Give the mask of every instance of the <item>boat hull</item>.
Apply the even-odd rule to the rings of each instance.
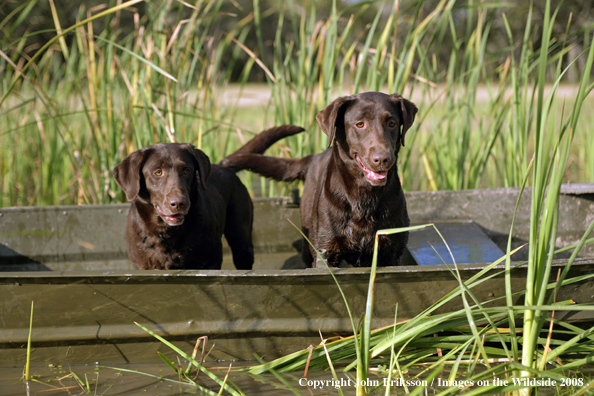
[[[344,301],[328,269],[280,269],[300,266],[294,245],[300,235],[287,220],[299,223],[299,209],[288,199],[255,200],[256,219],[254,227],[257,264],[253,271],[226,269],[219,271],[135,271],[126,258],[123,234],[127,205],[32,208],[0,208],[0,240],[3,246],[0,254],[0,322],[0,366],[22,366],[25,361],[31,304],[34,300],[31,363],[36,364],[64,364],[157,361],[157,351],[174,356],[164,345],[138,327],[135,322],[151,329],[190,353],[199,337],[208,336],[209,345],[216,344],[208,359],[235,360],[253,359],[254,353],[269,360],[320,343],[320,331],[324,338],[353,334],[353,330]],[[484,190],[407,194],[409,210],[414,223],[468,221],[476,225],[498,246],[504,250],[518,193],[516,189]],[[447,266],[438,264],[416,265],[412,257],[407,257],[406,266],[379,268],[376,280],[373,328],[393,324],[397,302],[399,321],[413,318],[459,285]],[[562,195],[558,247],[575,243],[594,219],[594,195],[590,193]],[[369,279],[369,268],[341,268],[332,270],[347,299],[356,325],[365,309]],[[477,299],[488,306],[503,305],[505,292],[502,266],[491,269],[494,278],[473,289]],[[585,280],[561,288],[557,299],[586,303],[593,302],[594,281]],[[513,236],[514,246],[521,246],[527,238],[528,202],[523,199]],[[573,266],[569,277],[594,273],[592,248],[587,247]],[[469,279],[490,263],[458,263],[461,279]],[[512,271],[512,289],[521,292],[526,285],[526,269],[520,266]],[[589,312],[564,312],[555,315],[574,322],[593,321]],[[457,298],[439,308],[436,313],[462,309],[462,300]],[[560,269],[567,263],[563,255],[554,265]],[[519,264],[523,258],[521,252],[513,262]],[[224,268],[233,268],[227,256]],[[521,303],[522,297],[517,295],[514,302]]]

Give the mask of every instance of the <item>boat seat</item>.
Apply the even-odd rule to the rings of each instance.
[[[492,263],[505,255],[499,248],[481,229],[477,224],[471,221],[449,221],[433,223],[443,236],[449,247],[457,264],[486,263]],[[409,232],[408,252],[417,265],[443,265],[444,261],[449,265],[453,263],[449,252],[443,240],[432,226],[423,229]]]

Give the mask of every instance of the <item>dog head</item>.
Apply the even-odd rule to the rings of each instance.
[[[202,188],[206,190],[206,180],[210,172],[210,162],[208,156],[190,144],[168,143],[161,143],[135,151],[114,168],[113,175],[117,183],[125,193],[129,201],[139,200],[151,204],[164,222],[171,226],[178,226],[182,224],[191,206],[191,194],[197,188],[196,184],[200,184]]]
[[[381,186],[386,184],[388,174],[396,161],[399,148],[404,145],[406,133],[413,123],[418,109],[415,105],[398,94],[389,95],[376,92],[368,92],[355,95],[341,97],[335,100],[318,114],[316,118],[321,128],[329,137],[329,147],[334,140],[342,149],[349,159],[355,161],[360,171],[371,186]]]

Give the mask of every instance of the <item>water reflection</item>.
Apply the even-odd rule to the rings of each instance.
[[[0,368],[0,396],[41,395],[116,395],[123,396],[142,395],[153,396],[162,395],[187,395],[204,394],[194,387],[177,383],[178,377],[172,369],[161,363],[131,363],[111,366],[126,370],[132,370],[151,375],[150,376],[93,365],[79,365],[51,367],[34,367],[31,371],[35,379],[27,383],[21,380],[22,368]],[[294,395],[294,392],[272,375],[250,376],[239,370],[231,372],[228,383],[232,383],[247,396],[275,396]],[[333,380],[329,372],[309,371],[307,381],[301,380],[303,373],[282,373],[283,379],[303,395],[339,395],[336,387],[328,386]],[[338,373],[342,380],[342,390],[344,395],[355,395],[352,379],[342,373]],[[197,383],[217,393],[220,388],[215,382],[202,375]],[[223,379],[228,366],[223,365],[210,370]],[[234,364],[233,369],[242,366]]]

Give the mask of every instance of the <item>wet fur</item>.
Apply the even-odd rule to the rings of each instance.
[[[317,120],[333,145],[323,152],[297,159],[269,157],[261,155],[264,146],[270,145],[280,138],[300,132],[300,128],[281,127],[262,132],[238,151],[223,160],[220,164],[234,170],[247,169],[273,179],[282,181],[305,180],[301,202],[302,230],[317,249],[326,249],[329,265],[338,266],[343,261],[354,266],[371,266],[375,234],[378,230],[409,226],[409,220],[405,200],[398,176],[396,163],[399,150],[404,144],[406,131],[412,126],[417,110],[414,104],[397,94],[389,95],[373,92],[338,98],[318,114]],[[382,266],[398,265],[408,239],[408,232],[380,237],[378,264]],[[387,171],[386,179],[371,181],[366,178],[366,173],[357,162],[357,156],[366,167],[378,173]],[[315,251],[304,241],[302,256],[305,265],[315,265]],[[354,127],[356,120],[364,120],[365,128]],[[397,120],[394,126],[387,128],[389,120]],[[249,151],[258,147],[259,153]],[[378,182],[384,185],[371,185]]]
[[[162,143],[141,149],[131,154],[113,169],[113,175],[117,183],[124,191],[128,199],[132,202],[127,221],[126,238],[128,257],[137,269],[220,269],[223,258],[221,237],[225,236],[232,250],[234,263],[237,269],[251,269],[254,261],[252,238],[253,206],[247,190],[233,171],[211,164],[207,156],[201,151],[188,144]],[[174,217],[184,215],[183,223],[173,226],[167,223],[159,213],[156,205],[164,206],[170,207],[161,210]],[[154,175],[155,169],[167,169],[160,178]],[[183,207],[179,207],[180,202],[184,202]],[[175,201],[176,207],[171,206]]]

